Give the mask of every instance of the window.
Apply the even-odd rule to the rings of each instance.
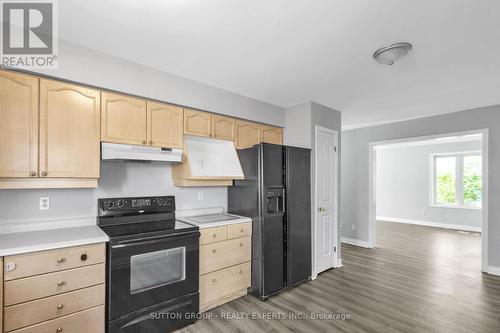
[[[450,154],[432,155],[432,204],[438,206],[462,208],[481,208],[482,204],[482,157],[481,153],[474,152],[472,153],[462,153]]]

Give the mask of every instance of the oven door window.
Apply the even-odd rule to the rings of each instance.
[[[152,252],[131,256],[130,261],[130,294],[136,294],[148,290],[182,281],[186,278],[186,247],[176,248]]]

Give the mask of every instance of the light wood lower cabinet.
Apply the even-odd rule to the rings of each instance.
[[[251,222],[246,223],[233,224],[209,228],[201,230],[200,245],[200,311],[203,312],[240,297],[247,294],[247,289],[251,284]]]
[[[97,286],[66,293],[61,295],[53,296],[8,307],[5,310],[4,330],[7,332],[46,321],[51,320],[87,309],[105,304],[105,286],[102,284]]]
[[[3,297],[0,314],[3,314],[3,327],[0,319],[0,326],[3,332],[43,333],[47,332],[104,332],[105,324],[104,320],[105,288],[105,244],[97,244],[6,257],[0,258],[1,266],[5,274],[1,274],[0,293]]]
[[[67,332],[74,333],[104,333],[105,329],[104,326],[105,314],[105,310],[103,305],[96,307],[56,319],[48,321],[17,330],[11,332],[16,333],[63,333]]]

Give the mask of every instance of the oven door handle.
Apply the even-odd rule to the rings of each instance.
[[[195,233],[191,232],[178,233],[166,235],[155,236],[145,237],[137,239],[119,241],[113,244],[110,244],[111,248],[124,248],[136,246],[139,246],[155,244],[171,240],[180,240],[185,239],[194,238],[198,239],[200,235],[199,231]]]

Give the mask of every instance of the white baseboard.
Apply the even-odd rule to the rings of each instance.
[[[351,238],[346,237],[342,237],[341,240],[342,243],[358,246],[366,248],[373,248],[371,247],[369,242]]]
[[[450,224],[435,222],[426,221],[409,219],[401,218],[389,217],[377,216],[376,219],[381,221],[398,223],[411,224],[425,226],[455,230],[459,230],[475,232],[481,232],[481,227],[466,226],[462,225]]]
[[[487,270],[488,271],[484,272],[492,275],[500,276],[500,267],[492,266],[488,266]]]
[[[334,267],[334,268],[338,268],[343,267],[342,260],[343,259],[339,259],[337,263]]]

